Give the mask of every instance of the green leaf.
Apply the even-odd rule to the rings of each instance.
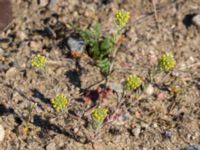
[[[93,33],[95,40],[96,38],[98,41],[101,36],[100,24],[97,22],[91,29],[92,34]]]
[[[106,58],[105,59],[99,60],[97,61],[97,65],[101,70],[102,73],[106,75],[110,74],[109,73],[110,65],[111,64],[109,60]]]
[[[102,58],[106,56],[106,55],[110,55],[109,54],[113,48],[114,46],[110,38],[106,38],[101,42],[100,47],[100,58]]]
[[[100,46],[100,50],[104,52],[105,52],[109,51],[113,46],[113,43],[112,42],[109,38],[105,38],[102,42]]]
[[[93,42],[91,48],[89,52],[91,56],[95,59],[98,59],[100,54],[99,47],[99,46],[98,42],[94,41],[96,42]]]

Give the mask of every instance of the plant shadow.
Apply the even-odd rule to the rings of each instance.
[[[70,80],[68,81],[76,87],[81,87],[80,74],[76,69],[72,69],[74,70],[68,70],[65,74],[65,76]]]
[[[21,124],[23,120],[21,118],[14,110],[14,109],[10,107],[8,109],[5,105],[1,104],[0,105],[0,116],[6,116],[10,115],[10,114],[14,116],[15,121],[19,126]]]
[[[77,142],[84,144],[90,143],[89,142],[89,140],[87,138],[79,136],[80,135],[75,134],[72,130],[68,131],[66,131],[66,130],[62,128],[57,126],[57,125],[51,123],[47,120],[42,118],[38,115],[34,115],[33,119],[33,123],[34,125],[39,127],[43,129],[50,130],[59,134],[62,134],[76,141]]]
[[[41,100],[42,102],[46,104],[50,104],[50,99],[45,97],[44,94],[42,94],[39,90],[35,89],[32,89],[31,92],[32,92],[32,96],[35,98],[37,98]]]
[[[70,83],[76,87],[80,88],[81,90],[81,81],[80,76],[82,75],[82,71],[83,69],[80,64],[79,59],[77,59],[76,62],[76,68],[78,69],[67,70],[69,71],[65,72],[66,79],[67,78],[68,78]]]

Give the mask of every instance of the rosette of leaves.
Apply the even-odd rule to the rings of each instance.
[[[171,53],[164,53],[166,54],[162,55],[159,61],[159,69],[162,71],[168,71],[174,68],[176,64],[176,61]]]
[[[63,94],[58,94],[55,98],[51,99],[52,106],[57,110],[57,111],[62,110],[66,107],[68,102],[67,97]]]
[[[135,90],[142,85],[142,81],[138,76],[134,75],[129,75],[126,80],[125,85],[127,89],[131,90]]]
[[[108,109],[100,106],[100,107],[97,108],[93,110],[92,115],[91,113],[91,117],[93,122],[94,127],[97,128],[101,126],[108,114]]]
[[[36,68],[41,70],[45,70],[46,68],[46,58],[45,57],[40,55],[41,54],[39,54],[35,55],[32,59],[32,66]]]

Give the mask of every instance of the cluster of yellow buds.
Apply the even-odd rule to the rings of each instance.
[[[63,94],[58,94],[55,98],[51,99],[51,102],[54,108],[58,111],[64,109],[67,105],[68,101],[66,96]]]
[[[41,54],[38,54],[32,58],[32,66],[39,69],[45,69],[46,67],[46,58],[45,57],[40,55]]]
[[[99,107],[95,109],[94,109],[91,115],[91,116],[93,120],[96,124],[101,125],[105,119],[108,113],[108,109],[103,107]]]
[[[115,21],[117,25],[121,28],[125,26],[127,23],[130,17],[130,13],[122,9],[123,10],[118,10],[115,15]]]
[[[167,53],[163,55],[162,55],[161,59],[159,61],[159,69],[162,71],[169,71],[169,70],[174,68],[176,64],[176,61],[171,53]]]
[[[138,88],[140,85],[141,87],[142,81],[138,76],[134,75],[129,75],[126,80],[126,88],[130,90],[134,90]]]

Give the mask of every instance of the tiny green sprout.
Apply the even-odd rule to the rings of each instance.
[[[58,94],[55,98],[51,99],[51,102],[53,106],[57,111],[62,110],[67,106],[68,101],[65,95],[63,94]]]
[[[108,113],[108,109],[103,107],[99,107],[95,109],[94,109],[91,115],[92,119],[97,126],[100,126],[102,124],[106,117]]]
[[[141,87],[142,81],[138,76],[134,75],[129,75],[126,80],[126,88],[130,90],[136,90],[140,85]]]
[[[162,56],[159,62],[159,69],[162,71],[169,71],[169,70],[174,68],[176,64],[176,61],[171,53],[167,53],[163,55]]]
[[[32,58],[32,66],[39,69],[44,70],[46,67],[46,58],[45,57],[40,55],[41,54],[38,54]]]
[[[117,25],[121,28],[123,28],[127,23],[130,17],[130,13],[122,9],[123,10],[118,10],[115,15],[115,21]]]

